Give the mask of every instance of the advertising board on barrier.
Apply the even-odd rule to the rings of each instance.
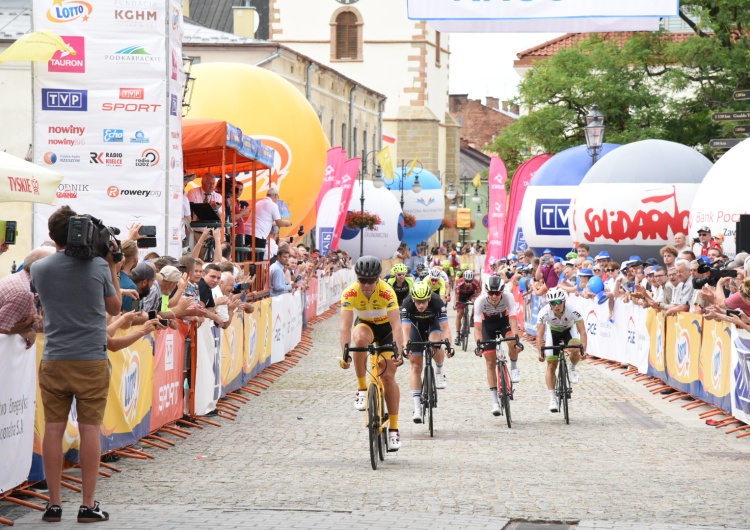
[[[213,320],[207,319],[197,330],[196,335],[197,361],[195,369],[194,404],[194,411],[196,415],[204,415],[214,410],[221,393],[221,329],[215,326]]]
[[[736,418],[750,425],[750,334],[742,330],[733,329],[732,339],[731,362],[730,370],[731,372],[731,389],[732,415]]]
[[[151,412],[151,432],[167,423],[181,418],[184,410],[183,374],[185,349],[185,336],[176,330],[168,328],[162,331],[155,331],[155,338],[153,380],[153,404]]]
[[[34,439],[34,418],[36,402],[36,366],[35,357],[25,348],[25,342],[20,336],[0,334],[0,351],[3,352],[2,367],[0,371],[0,455],[4,455],[0,460],[0,494],[24,482],[31,468]]]
[[[692,395],[698,395],[700,389],[699,385],[698,368],[702,335],[702,316],[690,313],[680,313],[675,317],[667,317],[666,328],[666,343],[665,348],[667,372],[667,383],[674,388]]]
[[[233,324],[229,327],[222,330],[221,349],[221,397],[224,397],[228,393],[241,387],[244,383],[243,376],[244,328],[244,316],[242,312],[237,312],[232,316]]]
[[[696,396],[719,407],[724,410],[731,411],[731,397],[730,393],[731,375],[732,325],[728,323],[704,319],[698,371],[699,371],[699,379],[702,387],[701,395]]]

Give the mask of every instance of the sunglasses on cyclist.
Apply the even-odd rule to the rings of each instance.
[[[357,280],[359,283],[367,285],[374,284],[378,281],[379,278],[375,277],[372,278],[358,277]]]
[[[550,301],[549,304],[553,306],[563,305],[561,304],[565,303],[561,300],[557,300],[553,301]]]
[[[488,291],[488,295],[491,296],[498,296],[502,294],[502,291]]]

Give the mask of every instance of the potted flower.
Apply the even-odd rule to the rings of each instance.
[[[451,229],[455,228],[456,224],[455,219],[449,217],[445,217],[442,221],[442,222],[439,228],[440,230],[445,229]]]
[[[404,211],[402,215],[403,219],[403,223],[405,228],[412,228],[416,226],[417,222],[416,217],[413,215],[409,213],[405,212]]]
[[[376,214],[372,214],[367,211],[348,211],[345,222],[346,227],[352,229],[363,229],[374,230],[375,226],[381,224],[381,218]]]

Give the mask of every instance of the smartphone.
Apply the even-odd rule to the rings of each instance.
[[[155,237],[143,237],[145,238],[138,239],[137,242],[137,247],[140,248],[153,248],[157,246],[157,242]]]
[[[726,315],[729,316],[735,316],[739,317],[740,315],[740,310],[727,309],[726,311]]]
[[[0,239],[4,239],[6,244],[16,244],[17,228],[17,221],[0,221]]]
[[[156,227],[152,225],[147,225],[149,226],[141,226],[138,233],[143,236],[151,237],[155,237],[156,235]]]
[[[164,326],[167,327],[169,326],[169,320],[167,319],[159,319],[159,323]]]
[[[249,266],[249,275],[251,276],[255,276],[257,271],[257,267],[255,263],[250,263]]]
[[[156,319],[157,317],[157,311],[153,310],[149,311],[148,312],[148,319],[151,320]]]
[[[300,236],[304,235],[304,226],[302,225],[300,225],[298,231],[298,235]]]

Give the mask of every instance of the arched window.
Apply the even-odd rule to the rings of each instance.
[[[338,9],[331,18],[331,59],[345,61],[362,61],[362,31],[363,29],[361,17],[357,11],[349,7]]]
[[[336,59],[356,59],[358,55],[358,29],[356,16],[351,12],[343,12],[336,18]]]

